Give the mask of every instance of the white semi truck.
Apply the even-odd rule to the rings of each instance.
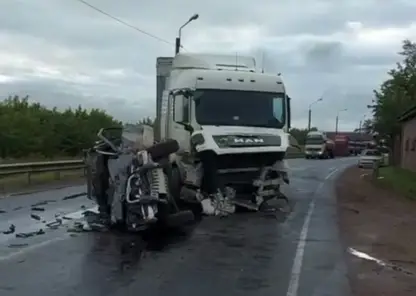
[[[289,183],[284,164],[284,157],[289,146],[290,110],[290,99],[287,95],[283,81],[279,75],[256,72],[256,60],[252,57],[238,56],[181,53],[173,57],[157,57],[157,114],[155,126],[155,141],[174,139],[178,141],[181,150],[171,156],[172,172],[171,189],[176,198],[199,202],[211,200],[213,205],[212,211],[218,213],[224,204],[232,205],[231,210],[235,205],[256,210],[260,210],[267,205],[267,201],[273,198],[286,198],[280,191],[280,186],[284,183]],[[219,189],[212,195],[212,185]]]
[[[325,132],[319,131],[311,131],[306,135],[305,150],[305,159],[317,158],[321,159],[334,158],[334,153],[335,145],[334,141],[327,136]]]

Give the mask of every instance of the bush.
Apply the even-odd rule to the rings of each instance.
[[[86,110],[80,106],[76,109],[67,109],[59,112],[56,108],[50,109],[37,103],[30,103],[28,96],[21,98],[17,96],[10,97],[0,102],[0,156],[2,159],[11,158],[29,158],[34,155],[49,158],[60,156],[65,156],[72,157],[81,155],[83,149],[90,147],[96,139],[96,134],[99,129],[103,127],[120,126],[121,122],[115,120],[113,117],[98,109]]]

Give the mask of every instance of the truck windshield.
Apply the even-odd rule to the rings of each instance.
[[[239,126],[267,127],[270,128],[282,128],[285,124],[285,93],[277,93],[250,91],[229,90],[209,89],[199,89],[194,92],[196,120],[200,125],[216,125]]]
[[[309,145],[320,145],[324,143],[325,142],[322,136],[318,135],[314,136],[308,136],[306,139],[306,143],[304,144]]]

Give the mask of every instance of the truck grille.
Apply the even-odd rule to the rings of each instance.
[[[217,155],[217,159],[218,169],[227,169],[250,168],[259,168],[263,166],[272,166],[275,162],[284,158],[284,152],[268,152],[266,153],[249,153],[235,154]]]

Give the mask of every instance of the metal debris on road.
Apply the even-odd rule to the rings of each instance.
[[[13,209],[13,211],[15,211],[19,210],[23,208],[22,206],[19,206]]]
[[[40,230],[32,232],[22,233],[18,233],[16,234],[16,238],[27,238],[39,235],[41,235],[45,234],[44,230],[42,229],[40,229]]]
[[[31,207],[36,207],[46,205],[49,203],[53,202],[57,202],[54,200],[43,200],[45,201],[41,201],[31,205]]]
[[[392,263],[390,262],[386,262],[384,261],[371,256],[363,252],[361,252],[355,249],[350,247],[348,250],[350,254],[351,254],[359,258],[371,261],[377,263],[379,266],[403,273],[410,276],[415,276],[415,274],[411,271],[407,270],[400,266]]]
[[[12,234],[14,233],[16,228],[14,224],[12,224],[10,225],[8,230],[1,232],[4,234]]]
[[[47,222],[46,226],[52,229],[55,229],[62,225],[62,219],[60,218],[56,218],[56,220],[48,223]]]
[[[0,214],[7,213],[7,211],[0,209]]]
[[[34,211],[45,211],[45,208],[39,207],[32,207],[31,210]]]
[[[41,219],[41,217],[40,216],[35,214],[31,214],[30,217],[33,219],[40,221]]]
[[[85,192],[80,193],[74,194],[64,197],[63,200],[67,200],[72,199],[83,196],[85,196],[88,194]]]

